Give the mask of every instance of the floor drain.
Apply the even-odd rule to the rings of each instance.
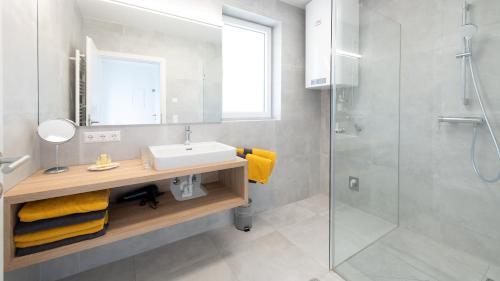
[[[486,281],[496,281],[490,278],[487,278]]]
[[[317,278],[313,278],[308,281],[319,281],[321,280]],[[495,281],[493,280],[492,280],[490,281]],[[487,281],[489,281],[488,279]]]

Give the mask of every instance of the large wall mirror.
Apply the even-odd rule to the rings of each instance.
[[[192,123],[220,122],[222,114],[222,32],[220,27],[181,18],[115,1],[103,0],[38,0],[39,37],[38,41],[39,63],[39,122],[57,118],[68,118],[82,126]]]

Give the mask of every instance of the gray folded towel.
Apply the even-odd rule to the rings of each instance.
[[[31,247],[23,248],[16,248],[15,256],[23,256],[44,251],[71,244],[79,242],[86,240],[93,239],[102,236],[106,233],[107,227],[109,225],[105,225],[104,229],[95,233],[88,234],[69,238],[61,240],[46,244]]]
[[[35,221],[33,222],[24,222],[18,221],[14,229],[14,235],[19,235],[29,233],[65,226],[73,225],[104,218],[107,210],[99,210],[101,211],[96,211],[84,213],[79,213],[56,218]]]

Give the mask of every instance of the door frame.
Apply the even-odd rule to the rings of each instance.
[[[124,60],[141,62],[156,63],[160,64],[160,103],[161,101],[160,111],[161,115],[160,124],[167,124],[167,104],[166,81],[166,60],[160,57],[148,56],[134,54],[121,52],[99,50],[99,56],[103,58],[112,58]]]

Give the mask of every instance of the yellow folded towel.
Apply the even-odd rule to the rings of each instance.
[[[272,161],[268,159],[256,155],[250,154],[243,154],[243,156],[248,162],[248,179],[263,184],[267,183],[271,172]]]
[[[277,155],[276,156],[276,152],[255,148],[252,149],[252,154],[263,157],[267,159],[271,160],[271,172],[270,172],[271,174],[274,167]]]
[[[31,222],[39,220],[65,216],[78,213],[84,213],[94,211],[103,210],[107,208],[109,203],[109,190],[102,190],[100,191],[90,192],[86,193],[60,197],[26,203],[20,210],[18,214],[19,219],[23,222]]]
[[[58,236],[40,240],[27,242],[15,242],[16,249],[17,248],[25,248],[42,245],[58,241],[69,238],[95,233],[100,231],[104,228],[104,224],[103,226],[98,226],[91,228],[83,230],[68,234]]]
[[[30,234],[20,235],[15,237],[15,246],[18,248],[24,248],[42,245],[58,241],[69,238],[95,233],[101,231],[108,222],[108,216],[106,215],[103,219],[94,221],[92,222],[100,221],[93,226],[88,222],[80,224],[81,228],[76,228],[77,225],[66,227],[55,228],[55,229],[37,232]],[[70,227],[74,231],[68,232],[68,231]],[[83,224],[87,224],[85,229]]]
[[[237,151],[237,153],[240,154],[252,154],[263,157],[272,161],[271,171],[273,169],[277,158],[276,152],[271,151],[257,148],[239,148],[238,146]]]
[[[243,157],[248,160],[248,175],[249,179],[261,183],[267,183],[269,178],[272,173],[276,160],[277,156],[275,152],[267,150],[255,148],[237,148],[237,154]]]

